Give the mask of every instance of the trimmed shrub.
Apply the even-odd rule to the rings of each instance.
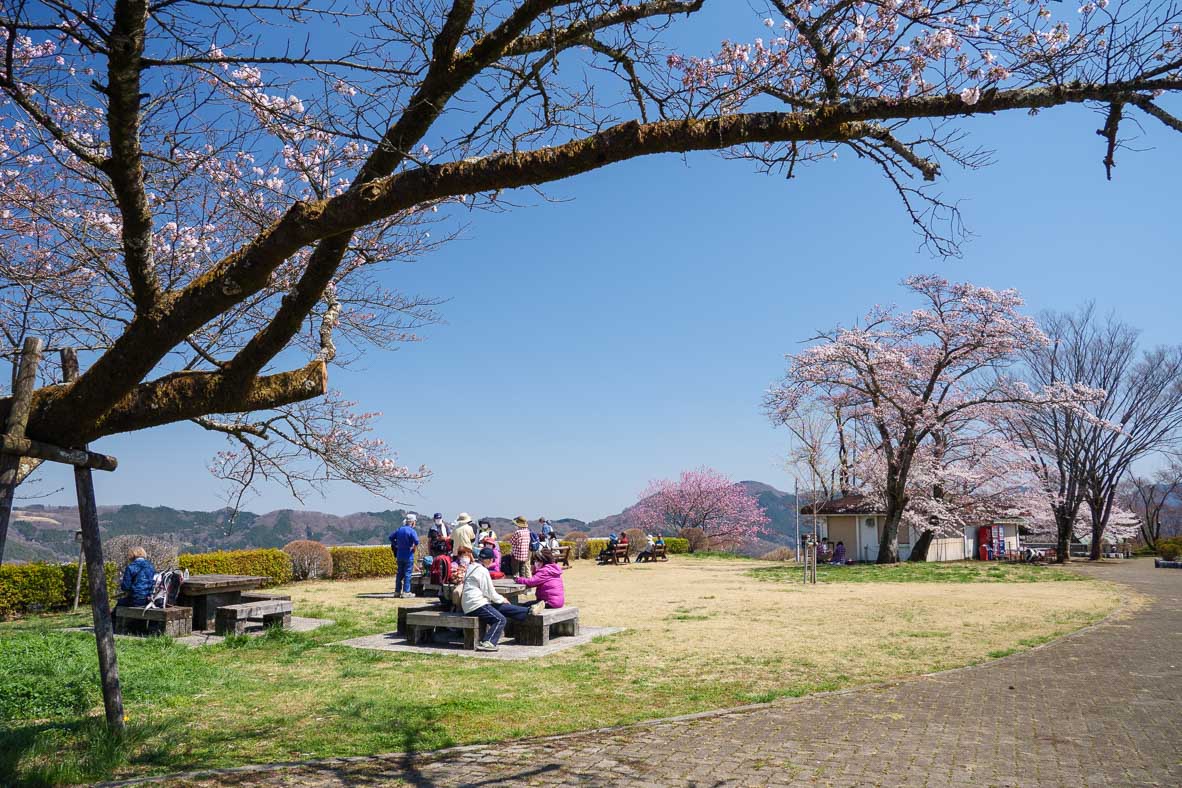
[[[795,560],[795,553],[791,548],[781,547],[772,550],[762,555],[760,559],[770,561],[780,561],[785,562]]]
[[[29,614],[64,610],[72,604],[77,568],[72,564],[29,563],[0,565],[0,619],[14,618]],[[114,563],[105,564],[108,594],[113,605],[118,585],[118,574]],[[81,602],[89,604],[89,591],[84,567],[81,594]]]
[[[104,557],[113,562],[121,572],[129,564],[128,553],[133,547],[142,547],[157,573],[177,567],[178,547],[174,542],[156,537],[141,535],[119,535],[107,539],[103,547]]]
[[[687,539],[676,537],[665,537],[666,551],[669,554],[685,554],[689,552],[689,543]]]
[[[312,540],[295,540],[285,545],[282,549],[290,558],[292,566],[292,576],[294,580],[299,581],[331,577],[333,573],[333,559],[328,549],[322,543]]]
[[[624,531],[628,539],[628,543],[629,555],[633,557],[640,553],[647,544],[647,534],[642,530],[638,528],[629,528]]]
[[[275,548],[184,554],[178,555],[178,563],[180,568],[189,570],[191,574],[223,574],[260,576],[268,578],[263,587],[286,584],[292,580],[292,567],[290,558],[281,550]]]
[[[596,559],[606,548],[608,544],[608,539],[604,538],[590,538],[586,540],[586,558],[591,559]]]
[[[332,547],[327,551],[331,554],[333,576],[338,579],[355,579],[369,577],[384,577],[396,575],[396,559],[392,549],[385,546],[364,546],[362,547]]]
[[[1173,561],[1178,559],[1182,554],[1182,537],[1175,537],[1167,539],[1160,539],[1156,541],[1157,553],[1166,560]]]

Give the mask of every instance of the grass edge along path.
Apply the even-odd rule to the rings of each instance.
[[[1020,640],[1050,639],[1092,623],[1116,606],[1100,584],[1071,585],[1094,603],[1084,609],[1058,603],[1046,626],[1033,628],[1023,619],[1024,637],[1007,637],[987,628],[988,641],[974,651],[949,648],[962,632],[942,633],[921,615],[910,620],[916,597],[968,598],[955,584],[829,584],[811,594],[785,584],[752,583],[749,562],[685,561],[653,567],[581,567],[572,574],[572,585],[583,599],[599,598],[612,589],[624,597],[646,596],[639,610],[629,605],[632,630],[538,662],[505,664],[356,650],[328,645],[353,634],[391,630],[397,603],[377,608],[354,597],[385,581],[291,586],[299,614],[338,619],[330,629],[306,634],[284,632],[163,658],[188,680],[187,692],[173,693],[128,687],[150,699],[130,705],[129,738],[122,744],[104,741],[90,714],[51,714],[41,719],[8,720],[0,730],[0,783],[45,784],[140,776],[231,765],[438,748],[606,727],[859,686],[980,662],[1026,647]],[[777,643],[761,644],[770,628],[726,662],[717,654],[651,654],[686,640],[712,642],[735,625],[732,617],[754,597],[799,619],[804,631],[820,631],[820,620],[807,618],[819,602],[873,630],[869,643],[856,645],[874,658],[855,671],[824,663],[810,666],[799,654],[779,658]],[[1034,593],[1035,607],[1063,597],[1063,583],[1033,583],[1023,587],[998,585],[990,592],[1012,600],[1019,589]],[[0,651],[17,636],[49,638],[43,631],[61,623],[61,617],[0,627]],[[132,666],[166,644],[120,640],[120,663]],[[888,600],[881,617],[862,610],[868,592]],[[94,650],[88,635],[52,635],[80,639],[72,648]],[[189,671],[186,659],[199,659],[205,668]],[[778,629],[783,619],[768,615],[763,621]],[[608,607],[597,615],[624,616]],[[668,586],[665,599],[654,591]]]

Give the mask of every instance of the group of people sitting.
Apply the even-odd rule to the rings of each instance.
[[[628,547],[630,543],[626,533],[617,534],[613,532],[609,534],[607,546],[598,555],[597,561],[600,565],[612,562],[614,554],[618,547]],[[647,541],[645,547],[636,557],[636,562],[642,562],[655,560],[655,547],[664,546],[665,542],[663,536],[650,534],[646,537]]]
[[[839,540],[836,545],[830,540],[827,539],[818,543],[817,556],[818,563],[829,563],[835,565],[842,565],[846,563],[846,549],[843,541]]]
[[[540,517],[541,534],[532,533],[525,517],[514,518],[515,530],[509,535],[510,555],[502,556],[496,534],[489,519],[476,521],[477,531],[468,513],[461,513],[450,529],[437,512],[427,535],[427,554],[421,558],[421,568],[432,584],[441,587],[439,598],[443,608],[478,617],[488,625],[484,637],[477,645],[477,651],[496,651],[508,619],[520,621],[547,608],[561,608],[566,603],[558,541],[551,523]],[[397,596],[411,596],[410,581],[416,550],[419,544],[416,515],[408,513],[402,526],[389,537],[397,562]],[[512,577],[515,583],[535,589],[536,602],[528,607],[512,604],[497,591],[493,580]]]

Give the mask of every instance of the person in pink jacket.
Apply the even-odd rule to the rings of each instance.
[[[562,569],[552,552],[548,549],[543,549],[537,553],[538,564],[532,577],[515,577],[515,583],[535,588],[537,601],[544,604],[546,608],[560,608],[564,606],[564,586],[562,578]]]

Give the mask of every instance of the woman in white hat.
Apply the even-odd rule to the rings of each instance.
[[[472,551],[476,536],[475,530],[472,525],[472,519],[468,513],[464,512],[459,515],[456,521],[456,526],[453,528],[451,536],[453,541],[453,554],[457,554],[460,549],[465,547]]]

